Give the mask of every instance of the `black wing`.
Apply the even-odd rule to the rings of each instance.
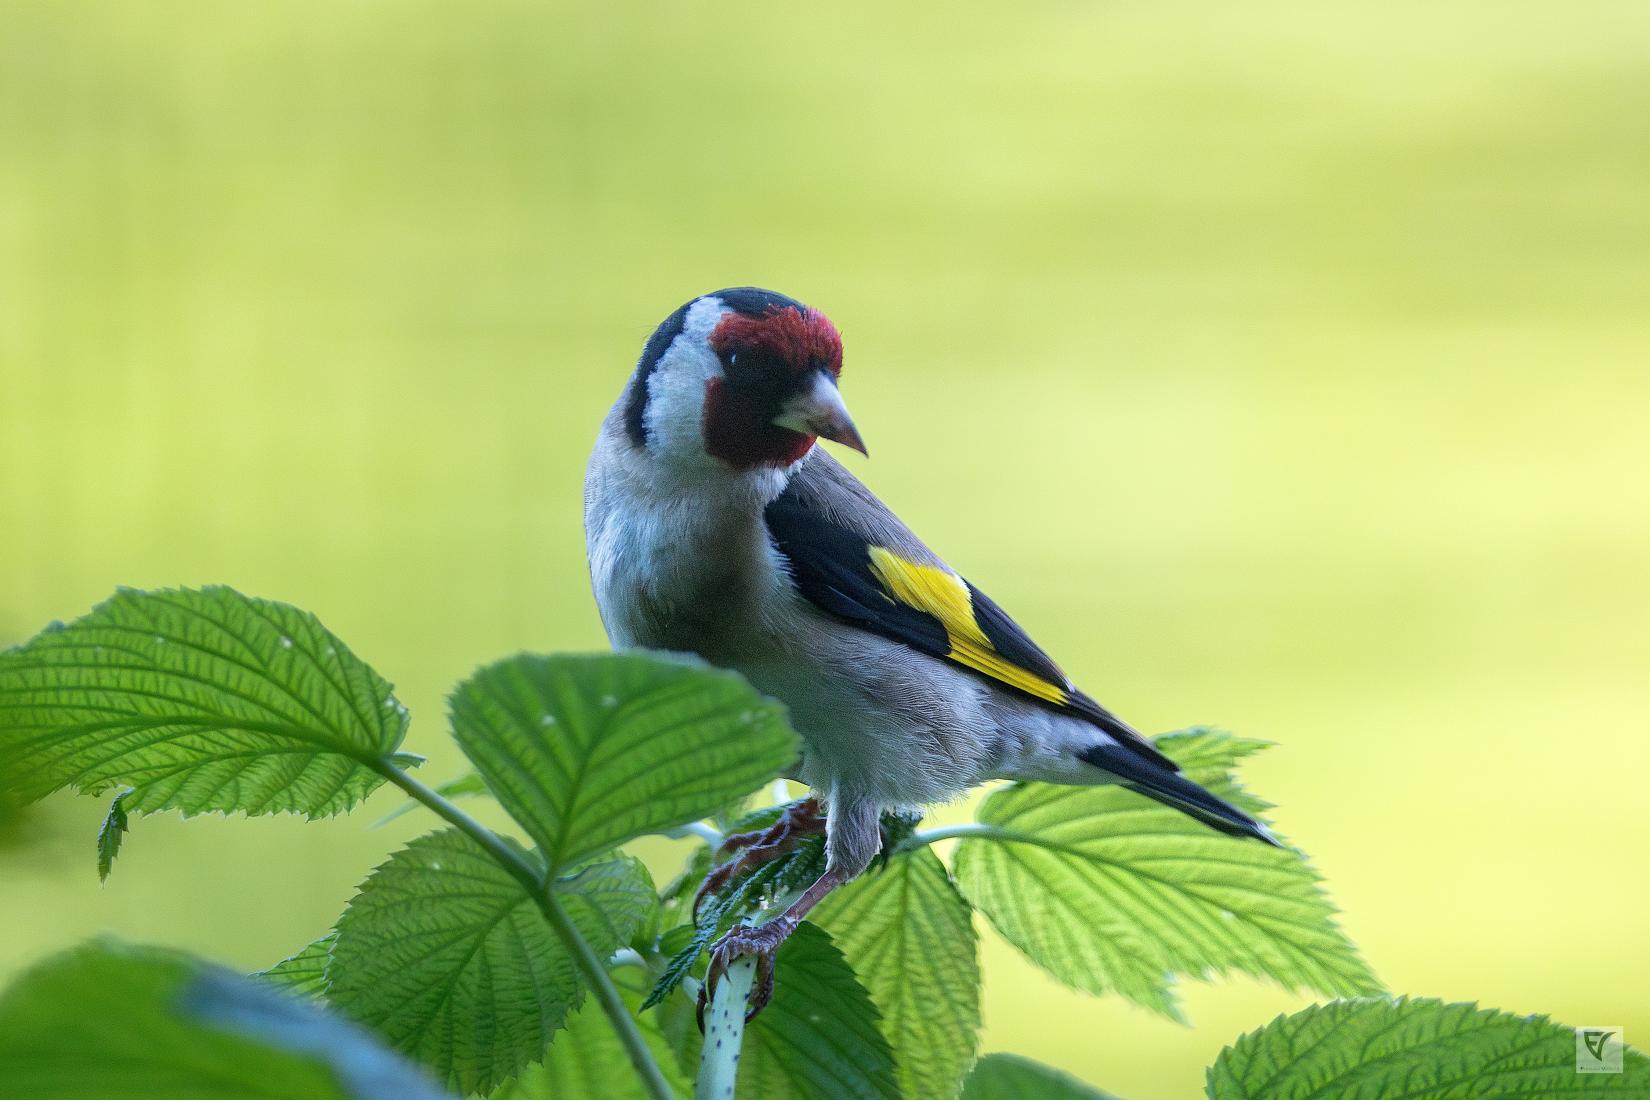
[[[874,538],[849,528],[842,520],[843,510],[822,497],[831,486],[797,480],[764,511],[770,535],[804,596],[823,611],[878,635],[967,668],[971,672],[1059,712],[1082,718],[1154,763],[1175,770],[1175,765],[1143,736],[1074,686],[1061,670],[996,603],[933,556],[889,515],[876,516],[888,538]]]

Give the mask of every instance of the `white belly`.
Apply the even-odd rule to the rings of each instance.
[[[975,681],[939,661],[829,617],[796,592],[768,536],[759,504],[713,511],[678,500],[617,502],[594,482],[586,506],[587,547],[595,593],[608,636],[616,648],[644,647],[690,652],[745,675],[759,691],[785,703],[806,747],[799,779],[824,792],[840,791],[887,806],[925,804],[952,798],[983,777],[987,732]]]

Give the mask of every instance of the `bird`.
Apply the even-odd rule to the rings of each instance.
[[[737,286],[692,298],[657,325],[599,431],[585,477],[584,512],[588,560],[597,607],[612,646],[686,652],[743,675],[757,690],[785,704],[803,747],[791,777],[812,790],[769,829],[727,839],[732,858],[707,875],[700,897],[810,835],[825,834],[826,869],[782,913],[759,926],[736,925],[713,946],[703,999],[736,957],[755,955],[758,971],[746,1008],[754,1016],[773,995],[775,952],[816,904],[868,867],[881,849],[880,814],[946,802],[990,779],[1081,785],[1118,784],[1177,809],[1223,834],[1279,844],[1260,822],[1191,781],[1146,737],[1081,690],[1001,607],[952,568],[818,441],[826,440],[870,457],[842,395],[843,348],[840,333],[824,314],[785,294]]]

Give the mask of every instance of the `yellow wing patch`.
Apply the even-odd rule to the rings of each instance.
[[[1011,662],[998,653],[975,619],[971,592],[961,578],[940,567],[909,562],[883,547],[868,547],[871,570],[893,600],[937,618],[947,633],[950,659],[1036,697],[1063,705],[1069,700],[1065,689]]]

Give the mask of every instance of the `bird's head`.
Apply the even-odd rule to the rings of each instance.
[[[820,437],[866,452],[865,447],[837,389],[843,361],[840,335],[822,313],[783,295],[755,288],[732,288],[704,295],[680,307],[655,330],[645,347],[625,398],[625,428],[631,444],[662,462],[681,467],[746,471],[789,468],[807,454]]]

